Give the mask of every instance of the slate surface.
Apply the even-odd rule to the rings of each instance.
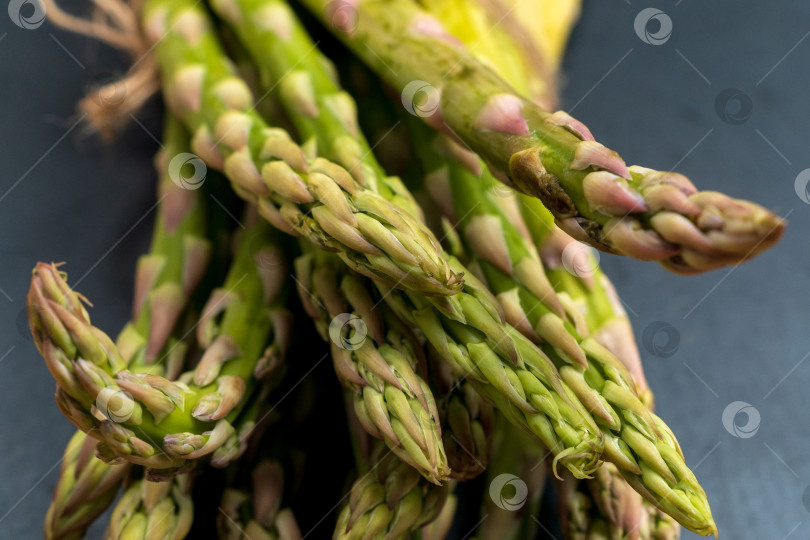
[[[795,191],[797,174],[810,166],[807,154],[810,105],[807,99],[810,5],[803,1],[779,2],[779,10],[759,2],[610,2],[588,2],[566,58],[562,105],[588,124],[599,140],[620,151],[627,162],[679,169],[704,189],[715,189],[757,201],[789,217],[790,226],[780,247],[746,265],[691,278],[676,277],[655,266],[605,255],[601,259],[630,311],[660,414],[679,436],[688,460],[706,488],[723,538],[810,538],[810,461],[806,460],[810,428],[806,406],[810,377],[808,315],[810,256],[805,235],[810,223],[810,207]],[[150,162],[160,124],[158,106],[150,106],[116,143],[108,147],[83,135],[72,106],[90,81],[121,73],[127,62],[93,42],[55,30],[47,24],[30,31],[17,27],[0,13],[0,103],[3,119],[0,137],[0,327],[0,472],[0,538],[41,538],[41,523],[55,482],[60,456],[72,429],[52,404],[53,383],[28,336],[23,310],[30,269],[37,260],[67,261],[72,280],[82,277],[82,293],[99,300],[93,319],[113,333],[127,318],[134,260],[148,243],[154,182]],[[640,25],[640,36],[659,45],[645,43],[633,27],[642,8],[658,7],[672,23],[672,34],[664,40],[655,21]],[[807,199],[804,181],[798,190]]]

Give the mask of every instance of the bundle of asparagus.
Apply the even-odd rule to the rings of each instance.
[[[531,538],[537,533],[540,501],[548,473],[556,477],[565,538],[675,539],[681,525],[701,534],[717,534],[706,495],[688,466],[672,431],[656,415],[630,325],[616,292],[582,241],[603,250],[658,262],[685,275],[745,261],[776,243],[785,222],[756,204],[697,189],[683,175],[626,165],[618,155],[599,144],[581,122],[554,108],[556,71],[579,5],[577,0],[524,3],[507,0],[302,0],[335,36],[394,90],[393,116],[408,112],[396,135],[404,138],[404,181],[388,173],[360,128],[364,110],[338,81],[352,61],[326,35],[314,40],[286,0],[211,0],[210,9],[191,0],[99,3],[111,20],[82,21],[54,8],[55,22],[94,36],[147,56],[143,90],[124,110],[130,115],[151,91],[161,88],[168,121],[159,159],[159,209],[150,252],[138,261],[132,319],[115,342],[91,323],[83,298],[54,263],[35,266],[27,308],[36,344],[57,384],[57,405],[80,430],[70,441],[45,528],[47,538],[80,538],[126,485],[106,528],[108,538],[184,538],[196,526],[225,538],[302,538],[318,528],[331,512],[312,525],[294,517],[327,482],[346,486],[344,499],[331,502],[334,538],[446,538],[453,522],[472,519],[479,538]],[[349,429],[332,436],[315,459],[334,459],[333,444],[350,437],[356,460],[337,476],[284,489],[285,467],[268,449],[289,448],[289,431],[258,437],[287,395],[319,371],[320,359],[330,357],[345,396]],[[234,236],[227,274],[203,279],[213,250],[227,234],[206,212],[206,189],[213,184],[235,192],[227,212],[245,216]],[[302,310],[326,343],[322,352],[310,343],[310,361],[284,362],[293,334],[287,303],[295,286]],[[476,477],[486,478],[483,501],[468,515],[451,491],[470,493]],[[180,154],[213,171],[203,189],[183,176]],[[194,510],[215,494],[218,517]],[[413,196],[408,187],[424,188],[434,203]],[[287,368],[302,369],[299,380],[282,381]],[[219,474],[226,476],[222,493],[210,494]],[[291,243],[273,232],[270,225],[299,239]],[[108,117],[98,126],[108,130],[122,125]],[[290,275],[284,261],[296,261]]]

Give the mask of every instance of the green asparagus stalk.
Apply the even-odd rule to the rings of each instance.
[[[155,159],[159,176],[157,215],[149,252],[138,259],[132,321],[125,326],[117,341],[117,346],[125,351],[123,355],[131,370],[159,374],[173,380],[182,369],[187,344],[176,338],[180,318],[206,270],[211,251],[209,242],[205,239],[206,227],[205,197],[202,190],[185,190],[173,182],[168,171],[168,163],[175,156],[188,150],[188,136],[181,125],[169,115],[164,131],[164,147]],[[95,457],[96,440],[78,431],[67,446],[56,490],[45,521],[45,537],[53,540],[82,536],[87,527],[102,513],[113,500],[122,480],[129,472],[129,466],[110,466]]]
[[[613,481],[602,484],[601,490],[591,481],[582,482],[570,477],[558,483],[559,493],[560,518],[565,540],[677,540],[680,536],[680,526],[669,516],[646,501],[642,505],[620,506],[629,500],[622,494],[622,490],[629,488],[615,469],[607,463],[599,472],[604,475],[613,477]]]
[[[640,397],[648,407],[652,408],[653,396],[645,377],[631,324],[612,283],[600,268],[596,259],[586,248],[557,227],[550,212],[536,199],[518,193],[514,198],[515,204],[512,212],[505,212],[510,221],[521,224],[540,254],[548,275],[559,295],[565,294],[577,308],[584,320],[584,324],[577,325],[620,359],[630,372],[636,385]],[[499,203],[510,198],[507,194],[501,193],[494,200]],[[576,310],[568,310],[569,314]]]
[[[525,237],[536,245],[555,291],[578,332],[584,336],[591,332],[594,339],[616,355],[629,368],[642,401],[652,410],[653,397],[645,379],[630,322],[612,285],[589,250],[555,226],[553,216],[537,199],[521,194],[510,193],[510,188],[501,187],[493,199],[508,218]],[[562,45],[570,25],[567,6],[557,1],[537,10],[545,15],[539,23],[558,17],[563,21],[552,25],[543,25],[543,32],[536,33],[537,18],[520,19],[513,4],[508,10],[497,2],[481,2],[466,0],[438,0],[421,4],[436,15],[453,33],[468,45],[474,44],[475,54],[486,61],[498,62],[490,65],[520,91],[542,106],[555,101],[550,72],[543,69],[544,63],[535,61],[538,50],[519,32],[498,31],[506,26],[531,31],[535,42],[544,38]],[[606,519],[613,535],[624,537],[623,531],[628,531],[628,537],[651,538],[654,530],[667,531],[667,536],[679,535],[679,526],[668,516],[639,497],[622,478],[613,464],[605,464],[586,483],[597,507]],[[545,42],[541,48],[551,63],[562,54]],[[450,9],[460,1],[466,9]],[[502,19],[506,20],[492,28],[493,23]],[[518,64],[525,69],[508,69]],[[657,520],[658,515],[665,517],[667,521]],[[660,528],[653,523],[664,523]]]
[[[652,411],[653,397],[645,379],[630,322],[613,287],[588,248],[571,238],[554,225],[552,216],[538,200],[524,195],[515,196],[498,189],[498,196],[492,198],[510,222],[527,238],[535,241],[554,289],[572,320],[580,319],[573,325],[581,335],[591,334],[596,341],[615,354],[629,370],[637,389],[640,400]],[[660,512],[652,504],[645,502],[627,483],[613,465],[605,463],[595,474],[593,478],[585,481],[593,498],[592,505],[596,506],[613,533],[623,537],[622,530],[630,537],[649,538],[652,520],[651,511]],[[679,527],[673,519],[662,513],[668,520],[661,528],[677,535]],[[523,221],[522,210],[527,219]]]
[[[306,146],[315,143],[317,154],[342,166],[361,184],[381,195],[416,217],[420,217],[421,210],[398,178],[387,176],[378,162],[363,134],[358,128],[357,106],[352,96],[339,86],[335,68],[327,57],[321,53],[285,0],[212,0],[211,4],[218,15],[229,23],[251,55],[262,75],[263,87],[270,89],[278,87],[278,97]]]
[[[422,348],[410,331],[391,314],[388,308],[373,299],[360,277],[352,274],[340,260],[328,254],[311,250],[296,260],[296,283],[303,303],[324,339],[329,341],[336,373],[344,386],[352,392],[355,413],[368,433],[383,440],[397,457],[412,466],[433,483],[440,484],[447,479],[450,472],[443,444],[438,412],[433,394],[419,371],[424,375],[424,361]]]
[[[448,486],[437,486],[421,478],[417,471],[402,461],[383,445],[375,441],[371,445],[371,454],[361,469],[361,475],[352,485],[347,502],[340,511],[333,539],[338,540],[349,540],[371,538],[387,538],[394,539],[407,538],[412,533],[435,520],[440,514],[449,491]]]
[[[458,162],[449,162],[447,166],[456,215],[465,216],[458,224],[468,247],[511,323],[543,346],[556,365],[563,379],[593,414],[605,437],[605,459],[615,464],[635,489],[693,531],[708,535],[716,532],[705,494],[685,462],[677,442],[668,427],[646,407],[638,397],[632,377],[621,362],[591,337],[582,338],[573,326],[566,323],[549,305],[547,293],[542,296],[533,288],[524,284],[523,276],[514,271],[530,255],[524,238],[495,204],[487,187],[493,180],[485,173],[479,178]]]
[[[284,275],[279,252],[272,242],[270,231],[261,223],[255,223],[245,232],[224,287],[212,294],[198,329],[198,340],[206,350],[195,370],[186,374],[176,384],[156,375],[133,373],[126,369],[120,352],[105,334],[93,326],[78,294],[71,290],[55,265],[37,264],[28,298],[29,318],[36,343],[58,385],[57,403],[69,419],[82,429],[103,440],[98,447],[99,456],[108,461],[128,461],[155,469],[172,469],[207,455],[223,445],[234,432],[232,423],[250,397],[265,363],[276,354],[274,316]],[[100,422],[91,412],[97,411],[106,418]]]
[[[589,413],[561,377],[548,357],[534,344],[509,325],[504,323],[496,303],[490,292],[473,275],[468,274],[462,292],[443,301],[394,290],[377,283],[383,298],[403,320],[419,328],[441,357],[450,363],[458,375],[466,378],[479,394],[498,408],[514,423],[531,433],[555,455],[554,464],[561,463],[579,477],[587,476],[597,467],[605,443]],[[451,266],[462,268],[456,259],[450,258]]]
[[[595,507],[594,501],[580,489],[581,485],[574,479],[569,477],[557,483],[559,494],[559,517],[564,539],[569,540],[610,540],[622,538],[620,531],[612,530],[610,524],[599,515]]]
[[[523,192],[541,199],[567,234],[604,250],[646,260],[660,261],[668,270],[687,275],[741,262],[771,247],[781,237],[785,222],[760,206],[712,191],[699,192],[684,175],[637,166],[627,167],[619,155],[596,142],[587,127],[560,110],[552,115],[521,95],[445,30],[444,26],[410,0],[352,0],[346,3],[354,13],[349,26],[342,17],[330,17],[329,0],[304,0],[304,4],[378,74],[401,92],[405,106],[432,126],[459,139],[481,156],[496,177]]]
[[[87,529],[106,509],[114,500],[121,484],[126,478],[130,470],[129,466],[110,466],[95,457],[96,440],[79,430],[72,437],[66,448],[61,466],[59,479],[45,519],[44,530],[45,538],[49,540],[72,540],[82,538]]]
[[[491,463],[487,470],[486,487],[481,508],[482,520],[477,532],[477,539],[482,540],[519,540],[536,537],[537,531],[537,516],[541,504],[548,473],[544,457],[545,450],[511,424],[501,415],[496,415],[494,433],[491,451]],[[512,486],[513,497],[507,493],[507,484]]]
[[[437,0],[419,3],[435,16],[478,57],[518,90],[542,107],[548,108],[556,102],[554,72],[561,60],[565,42],[578,12],[578,0],[540,2],[534,3],[535,17],[522,17],[523,3],[509,1]],[[522,234],[535,244],[546,268],[547,274],[577,331],[584,336],[590,332],[598,342],[616,355],[631,371],[641,399],[648,405],[652,405],[652,394],[645,380],[631,326],[612,285],[586,250],[579,249],[576,242],[554,225],[554,217],[538,199],[518,193],[522,205],[517,205],[512,190],[500,185],[493,199]],[[577,274],[564,270],[563,257],[573,270],[580,263],[584,271]],[[521,211],[530,213],[526,218],[529,226],[522,222]],[[584,314],[570,308],[572,304],[579,307]]]
[[[243,80],[239,78],[224,54],[211,27],[211,21],[203,7],[189,0],[151,0],[144,6],[143,19],[147,36],[153,41],[164,81],[164,95],[170,108],[194,134],[192,148],[211,168],[224,170],[239,195],[257,205],[261,214],[275,226],[291,234],[303,236],[317,246],[338,253],[347,265],[363,274],[396,286],[432,295],[452,294],[460,288],[461,280],[442,259],[437,241],[424,225],[387,199],[363,185],[341,166],[321,158],[310,161],[284,130],[269,127],[253,108],[254,98]],[[282,20],[270,18],[270,23]],[[308,96],[304,88],[302,99]]]
[[[220,509],[220,514],[217,518],[217,527],[220,540],[295,540],[303,537],[291,508],[281,508],[284,489],[284,470],[279,462],[271,460],[263,460],[252,469],[250,491],[229,487],[223,493]]]
[[[161,482],[152,482],[148,480],[138,480],[128,488],[114,509],[105,536],[109,540],[183,540],[191,529],[194,512],[193,502],[190,493],[190,475],[179,475],[169,481]]]
[[[172,333],[193,293],[205,274],[211,254],[211,243],[206,237],[206,198],[202,190],[184,188],[169,164],[189,148],[189,137],[182,125],[169,114],[164,131],[164,146],[154,160],[160,177],[158,188],[158,208],[150,251],[138,259],[136,270],[132,318],[119,335],[116,343],[126,363],[141,372],[148,372],[175,379],[183,369],[184,347],[175,347],[177,340],[172,338]]]

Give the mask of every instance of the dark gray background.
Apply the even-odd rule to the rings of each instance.
[[[722,537],[734,539],[810,538],[810,472],[807,386],[810,382],[808,311],[810,260],[806,237],[810,208],[795,192],[794,180],[810,163],[807,128],[810,118],[807,87],[810,58],[810,6],[805,2],[730,2],[588,1],[566,58],[562,104],[587,123],[600,141],[619,151],[627,161],[667,169],[675,166],[702,187],[757,201],[789,218],[790,226],[779,247],[740,267],[688,278],[674,276],[655,265],[605,256],[601,260],[628,306],[660,413],[678,435],[689,462],[707,491]],[[0,457],[0,538],[38,538],[64,446],[73,430],[53,404],[54,384],[30,340],[22,312],[31,269],[37,260],[66,261],[72,283],[81,278],[81,291],[98,302],[92,318],[106,330],[114,333],[128,317],[134,261],[149,240],[154,181],[150,160],[157,146],[150,134],[161,131],[157,107],[151,105],[113,146],[83,135],[73,107],[91,80],[123,72],[127,62],[96,43],[63,33],[46,24],[35,30],[21,30],[0,12],[0,85],[2,112],[0,140],[0,310]],[[672,19],[674,31],[666,44],[646,45],[635,33],[633,23],[638,11],[651,5],[660,8]],[[723,411],[735,400],[748,403],[761,415],[757,432],[751,437],[735,437],[722,424]],[[739,90],[737,102],[716,102],[727,87]],[[739,100],[751,102],[751,115],[738,114]],[[746,415],[740,412],[728,427],[746,425]]]

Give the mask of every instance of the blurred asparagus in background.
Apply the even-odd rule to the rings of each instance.
[[[113,510],[109,526],[104,537],[111,540],[125,539],[130,540],[172,539],[179,540],[185,538],[191,528],[194,514],[193,502],[189,492],[191,479],[190,475],[180,475],[169,481],[155,482],[145,479],[134,482],[124,493]]]
[[[109,465],[95,457],[96,440],[79,429],[72,437],[65,450],[58,481],[44,522],[44,535],[47,540],[69,540],[82,538],[89,527],[109,506],[115,499],[121,486],[125,483],[131,468],[125,465],[117,466]]]
[[[219,538],[226,540],[251,539],[257,540],[274,539],[293,540],[300,539],[302,535],[292,511],[286,507],[282,508],[284,488],[284,469],[278,461],[264,460],[256,464],[252,471],[250,484],[247,491],[230,486],[223,492],[217,524]]]
[[[548,467],[546,461],[548,452],[519,430],[500,415],[496,414],[494,431],[491,447],[491,461],[487,470],[486,481],[481,508],[481,521],[477,531],[477,539],[482,540],[516,540],[534,538],[538,531],[538,516],[548,476]]]
[[[367,538],[404,538],[430,524],[441,515],[449,493],[448,485],[435,485],[423,477],[414,469],[400,460],[384,444],[368,435],[355,415],[352,407],[347,407],[355,457],[357,479],[353,482],[347,496],[340,507],[333,538],[343,540]]]

